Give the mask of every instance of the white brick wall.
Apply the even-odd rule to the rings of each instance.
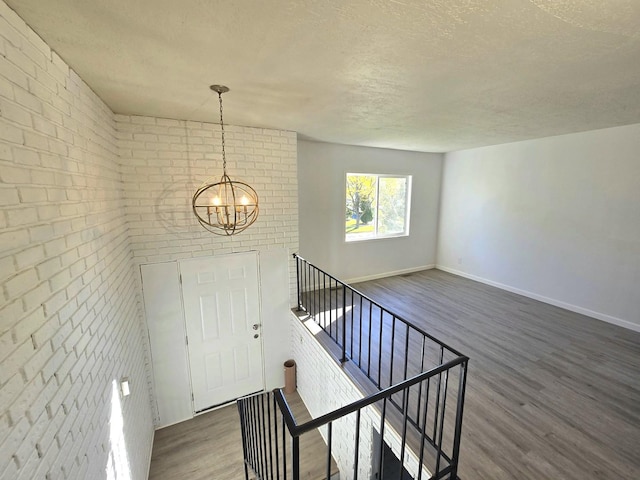
[[[312,417],[315,418],[360,399],[364,396],[351,380],[344,374],[340,366],[318,342],[310,332],[296,317],[292,314],[292,353],[297,365],[297,385],[298,391]],[[339,468],[341,480],[349,480],[353,478],[353,473],[355,446],[355,433],[356,419],[354,413],[345,418],[335,421],[332,428],[332,454]],[[370,408],[366,408],[361,415],[358,478],[371,478],[372,466],[373,416]],[[321,427],[320,431],[326,442],[326,429]]]
[[[104,478],[117,460],[125,458],[133,480],[146,477],[153,432],[153,416],[148,387],[150,372],[140,311],[139,264],[250,250],[267,250],[284,247],[293,253],[298,247],[296,133],[230,125],[227,130],[228,171],[233,178],[243,178],[255,187],[260,197],[261,214],[255,225],[238,237],[217,237],[198,226],[189,204],[194,190],[210,176],[221,175],[219,129],[217,125],[114,114],[58,56],[12,10],[0,2],[0,478]],[[132,395],[114,404],[113,383],[124,376],[130,377]],[[295,264],[290,261],[291,303],[295,303]],[[121,409],[123,430],[119,436],[117,414]]]
[[[133,267],[124,212],[124,185],[118,157],[118,139],[113,114],[68,66],[8,7],[0,1],[0,478],[105,478],[108,466],[125,452],[132,479],[146,478],[153,428],[136,285],[137,272]],[[118,432],[116,421],[119,408],[112,404],[113,382],[124,375],[131,379],[132,394],[120,402],[125,432]]]
[[[297,136],[295,132],[225,125],[227,168],[229,176],[249,183],[258,192],[260,208],[258,220],[242,234],[230,237],[214,235],[199,225],[192,211],[191,200],[197,188],[213,177],[217,182],[222,174],[220,126],[214,124],[147,117],[115,115],[125,187],[126,214],[134,260],[138,264],[254,250],[265,250],[287,247],[292,254],[298,250]],[[295,263],[290,259],[291,305],[295,303]]]

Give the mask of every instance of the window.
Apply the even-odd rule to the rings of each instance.
[[[369,174],[359,173],[346,173],[346,204],[345,237],[346,241],[354,241],[378,238],[405,236],[409,234],[409,216],[411,181],[411,176]]]

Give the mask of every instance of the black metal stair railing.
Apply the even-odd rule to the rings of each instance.
[[[238,405],[241,418],[246,474],[251,470],[260,479],[300,479],[300,438],[311,431],[322,427],[327,445],[327,466],[331,462],[333,424],[347,418],[355,424],[355,443],[353,447],[353,478],[358,478],[358,464],[361,456],[360,428],[363,409],[372,407],[380,424],[375,429],[379,436],[376,472],[383,479],[383,450],[386,440],[386,430],[398,432],[400,448],[396,454],[402,467],[405,463],[405,452],[410,452],[419,463],[413,478],[438,479],[457,479],[468,361],[467,357],[346,284],[294,254],[297,272],[298,309],[315,322],[340,349],[342,363],[350,362],[357,366],[377,392],[320,417],[301,424],[297,423],[281,390],[240,399]],[[405,474],[403,468],[388,478],[401,479]],[[331,478],[328,466],[325,478]]]
[[[393,394],[402,393],[405,400],[402,422],[401,451],[399,457],[404,460],[407,443],[408,416],[409,412],[406,404],[411,388],[422,387],[432,379],[465,362],[465,358],[459,358],[441,365],[407,380],[326,414],[303,423],[298,424],[281,389],[241,398],[237,402],[241,423],[246,479],[250,478],[248,468],[260,479],[287,479],[300,480],[300,437],[326,425],[327,444],[326,457],[326,472],[324,478],[329,479],[331,475],[332,449],[332,427],[334,422],[355,414],[354,451],[352,478],[358,479],[358,468],[362,411],[367,407],[379,404],[379,421],[378,430],[381,440],[377,445],[378,473],[383,471],[383,461],[384,435],[387,424],[387,407]],[[450,463],[443,467],[436,465],[435,472],[430,478],[456,478],[455,466]],[[445,408],[440,408],[438,415],[437,439],[442,440],[444,428]],[[419,459],[418,464],[423,465],[427,435],[424,431],[425,420],[423,420]],[[423,475],[423,469],[419,468],[416,479],[421,480]],[[427,418],[428,405],[425,401],[423,419]],[[394,479],[403,478],[402,472],[398,477],[394,475]],[[436,455],[435,462],[440,459]]]
[[[293,455],[294,449],[298,455],[299,442],[294,439],[289,431],[282,412],[276,401],[275,393],[260,393],[238,399],[237,404],[240,417],[243,448],[245,478],[249,480],[249,469],[260,479],[278,479],[297,478],[293,473],[294,468]],[[291,445],[288,453],[287,444]]]

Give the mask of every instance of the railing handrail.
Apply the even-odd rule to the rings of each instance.
[[[416,325],[384,307],[380,304],[355,288],[349,284],[333,276],[307,260],[296,253],[292,254],[295,259],[299,259],[311,266],[337,283],[340,283],[343,287],[347,287],[360,296],[370,302],[382,311],[395,317],[396,319],[412,328],[416,331],[448,350],[459,357],[464,357],[464,355],[457,350],[428,333]]]
[[[275,398],[283,414],[287,426],[292,436],[297,437],[307,432],[320,427],[328,423],[364,408],[382,399],[391,397],[392,395],[461,364],[466,364],[469,358],[462,355],[455,359],[414,376],[395,385],[386,388],[375,393],[332,411],[302,424],[298,425],[293,415],[286,399],[281,389],[274,389]]]

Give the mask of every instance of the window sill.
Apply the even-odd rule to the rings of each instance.
[[[344,243],[349,244],[367,242],[385,240],[403,238],[409,237],[409,233],[405,234],[400,234],[396,235],[382,236],[363,238],[344,239]]]

